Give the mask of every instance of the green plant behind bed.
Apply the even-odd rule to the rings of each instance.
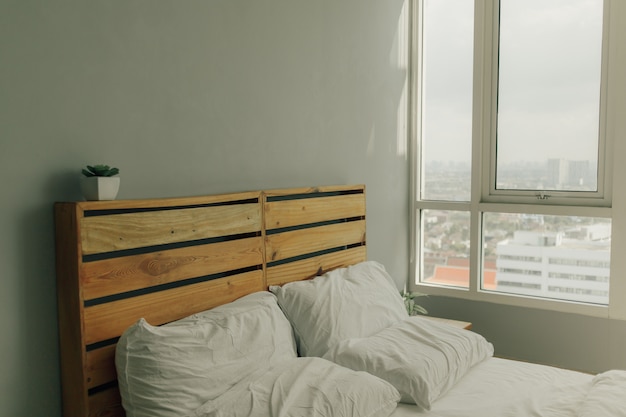
[[[417,292],[409,292],[403,289],[400,293],[404,301],[405,306],[409,315],[412,316],[420,314],[426,315],[428,313],[426,309],[415,302],[415,298],[420,297],[424,297],[428,295]]]
[[[82,169],[82,173],[87,177],[110,177],[119,174],[119,169],[114,167],[110,167],[106,165],[99,164],[91,166],[87,165],[86,168]]]

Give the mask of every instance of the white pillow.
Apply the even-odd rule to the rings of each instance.
[[[471,367],[493,355],[493,345],[485,340],[482,336],[471,331],[457,328],[448,324],[430,321],[418,316],[413,316],[370,337],[345,340],[331,348],[324,357],[338,364],[355,370],[368,372],[389,382],[401,393],[403,402],[416,404],[425,409],[429,409],[434,401],[447,391],[468,372]]]
[[[300,356],[322,356],[335,344],[345,339],[368,336],[404,319],[408,316],[402,297],[382,265],[372,261],[367,261],[345,268],[337,269],[310,280],[293,282],[280,286],[273,286],[269,288],[277,297],[278,303],[292,325],[298,346]]]
[[[277,365],[269,371],[233,388],[222,396],[205,404],[194,412],[193,417],[267,417],[271,416],[292,417],[387,417],[394,411],[400,398],[398,391],[390,384],[374,376],[364,372],[358,372],[342,367],[324,359],[310,357],[293,359]]]
[[[278,306],[275,297],[270,292],[257,292],[244,297],[229,304],[158,327],[152,326],[142,319],[125,331],[118,342],[116,350],[116,365],[122,402],[128,417],[177,417],[188,414],[210,399],[218,397],[250,374],[297,356],[291,327]]]

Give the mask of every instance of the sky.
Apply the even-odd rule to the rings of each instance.
[[[513,162],[522,160],[535,161],[551,158],[578,160],[596,159],[599,118],[602,23],[602,0],[501,0],[500,33],[498,125],[498,151],[499,163]],[[469,161],[471,154],[471,122],[474,2],[470,0],[424,0],[424,107],[423,122],[425,139],[424,148],[426,160]]]

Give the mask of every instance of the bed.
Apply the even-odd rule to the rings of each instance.
[[[626,378],[619,370],[593,375],[493,357],[493,347],[478,334],[416,317],[405,318],[397,303],[402,300],[383,266],[366,258],[366,189],[363,185],[282,189],[185,198],[55,203],[58,306],[63,416],[190,415],[202,417],[279,415],[287,405],[305,410],[292,415],[319,415],[464,417],[469,416],[623,416]],[[389,362],[389,356],[403,357],[434,349],[432,358],[421,364],[419,357],[407,366]],[[196,393],[208,374],[213,381],[201,391],[216,390],[209,400]],[[328,326],[311,326],[311,320],[328,312]],[[165,400],[169,412],[149,411],[150,407]],[[214,356],[211,362],[198,363],[195,351]],[[133,396],[138,387],[152,396]],[[178,413],[170,410],[181,410],[195,400],[194,406]],[[419,362],[423,372],[411,370]],[[405,349],[421,342],[420,349]],[[239,344],[221,346],[223,340]],[[395,355],[375,356],[382,351]]]

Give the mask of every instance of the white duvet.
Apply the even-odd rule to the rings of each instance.
[[[316,358],[300,358],[276,368],[271,372],[251,377],[215,400],[209,401],[189,417],[300,417],[305,416],[368,417],[389,416],[393,417],[626,417],[626,371],[609,371],[596,376],[552,367],[497,358],[491,358],[475,367],[445,395],[436,401],[429,412],[414,405],[400,404],[395,408],[398,398],[391,388],[375,380],[357,381],[343,374],[342,370]],[[364,386],[368,395],[361,394]]]
[[[592,381],[591,386],[588,392],[578,411],[578,417],[589,417],[608,416],[606,417],[622,416],[626,417],[626,371],[612,370],[595,376]]]
[[[498,358],[491,358],[476,366],[444,396],[434,403],[431,410],[427,411],[401,403],[391,417],[571,417],[626,417],[626,371],[611,371],[595,376],[583,373],[541,365]]]

